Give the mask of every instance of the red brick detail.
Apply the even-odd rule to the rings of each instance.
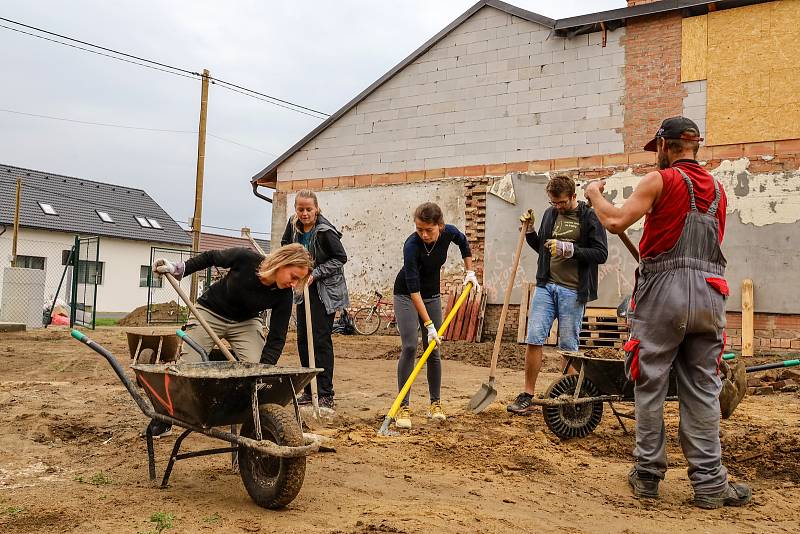
[[[775,142],[775,148],[777,153],[800,153],[800,139],[795,139],[793,140],[784,140]]]
[[[593,167],[603,167],[603,155],[596,155],[598,156],[579,157],[578,162],[578,167],[582,168]]]
[[[340,177],[338,187],[341,188],[351,188],[355,186],[355,176],[346,176],[344,177]]]
[[[682,14],[677,11],[647,17],[631,18],[627,22],[624,39],[625,55],[625,71],[624,124],[623,137],[626,152],[641,151],[643,146],[652,138],[665,118],[681,115],[683,110],[683,98],[687,95],[682,86],[680,72],[681,62]],[[641,0],[629,0],[638,3],[646,3]]]
[[[762,142],[760,143],[750,143],[743,145],[743,152],[744,156],[749,157],[764,155],[771,155],[775,154],[775,142]]]
[[[425,180],[426,176],[426,171],[408,171],[406,174],[407,181],[412,182],[416,182]]]
[[[728,159],[739,158],[743,156],[744,150],[742,144],[734,144],[730,145],[720,145],[711,147],[712,153],[712,159]]]
[[[627,154],[610,154],[603,156],[603,166],[609,166],[626,165],[630,162]]]
[[[539,161],[533,161],[528,163],[528,172],[545,172],[549,171],[553,169],[553,160],[541,160]]]
[[[339,179],[340,178],[337,177],[333,178],[324,178],[323,181],[323,189],[334,189],[338,187],[339,183]]]
[[[440,179],[445,177],[445,171],[442,167],[437,169],[429,169],[424,171],[424,179]],[[408,182],[412,181],[409,176]]]
[[[372,185],[384,185],[389,184],[389,174],[373,174],[372,177]]]
[[[310,189],[316,191],[323,189],[323,179],[319,178],[320,179],[310,179],[306,182],[308,182],[308,189]]]
[[[449,168],[445,169],[445,173],[446,177],[460,177],[465,176],[465,168],[463,167],[452,167],[454,168]]]
[[[298,191],[309,188],[308,187],[308,180],[293,180],[291,183],[291,189],[294,191]]]
[[[464,176],[470,177],[481,176],[485,176],[486,172],[485,168],[486,169],[485,165],[478,165],[474,166],[468,166],[464,168]]]
[[[518,162],[508,163],[506,166],[507,172],[527,172],[529,167],[529,162]]]
[[[358,175],[356,176],[355,177],[355,186],[358,187],[363,186],[367,186],[371,185],[372,181],[370,180],[372,179],[371,175]]]
[[[560,158],[552,160],[552,170],[567,169],[573,169],[578,168],[578,158],[574,157],[569,158]]]
[[[493,176],[505,175],[507,171],[507,165],[505,163],[501,164],[487,165],[486,168],[485,174]]]
[[[293,181],[280,181],[275,184],[275,188],[277,192],[284,192],[291,191],[292,187]]]

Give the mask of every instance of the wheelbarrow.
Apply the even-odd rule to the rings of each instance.
[[[628,432],[622,418],[634,419],[633,415],[618,411],[614,405],[615,402],[634,402],[634,383],[627,379],[624,367],[624,360],[593,358],[580,353],[559,351],[567,360],[563,376],[551,383],[542,399],[536,398],[532,399],[533,404],[542,406],[542,414],[547,427],[561,439],[582,438],[593,432],[602,419],[605,403],[607,403],[626,434]],[[677,400],[677,385],[674,370],[670,372],[667,400]],[[576,374],[566,374],[570,366],[579,372]]]
[[[544,420],[548,428],[561,439],[579,438],[584,437],[594,431],[601,421],[605,402],[609,406],[624,432],[629,433],[622,419],[635,419],[634,414],[617,411],[614,402],[634,403],[634,383],[626,377],[624,360],[595,358],[576,352],[558,351],[567,361],[563,376],[550,384],[542,399],[532,399],[532,403],[541,406]],[[750,373],[766,370],[800,365],[800,360],[785,361],[746,367],[743,372]],[[676,372],[671,368],[666,401],[678,401]],[[577,375],[566,372],[571,367],[578,371]],[[724,360],[733,360],[733,354],[724,355]]]
[[[142,384],[148,399],[140,394],[112,353],[77,330],[72,330],[71,335],[105,358],[145,416],[152,420],[184,428],[174,445],[160,484],[161,489],[167,487],[175,462],[180,460],[217,454],[238,453],[239,471],[246,490],[257,505],[272,509],[285,507],[296,497],[302,486],[305,474],[306,456],[319,451],[323,437],[302,432],[300,413],[294,396],[322,369],[272,366],[248,362],[206,361],[197,363],[132,364],[136,379]],[[182,442],[194,431],[227,442],[233,446],[179,453]],[[157,480],[152,430],[148,424],[146,436],[150,481]],[[231,425],[242,425],[239,435],[216,428]],[[295,410],[287,408],[290,403]]]

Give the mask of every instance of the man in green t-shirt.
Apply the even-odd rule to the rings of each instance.
[[[529,313],[525,368],[525,388],[507,408],[509,412],[522,415],[530,414],[535,408],[532,402],[535,386],[542,363],[542,348],[555,319],[559,321],[559,347],[566,351],[577,351],[585,304],[597,298],[598,266],[607,260],[607,243],[606,232],[592,209],[584,202],[577,200],[574,181],[568,176],[554,176],[547,184],[546,190],[551,206],[544,214],[537,234],[532,218],[523,216],[523,222],[528,222],[526,241],[539,255],[536,281],[537,285]]]

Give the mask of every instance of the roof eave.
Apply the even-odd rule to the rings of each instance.
[[[310,132],[261,171],[252,177],[251,183],[274,187],[277,183],[277,168],[286,160],[330,125],[340,118],[387,81],[432,48],[437,43],[478,11],[484,7],[492,7],[523,19],[551,28],[555,27],[556,21],[533,12],[528,11],[498,0],[480,0],[439,32],[414,51]]]

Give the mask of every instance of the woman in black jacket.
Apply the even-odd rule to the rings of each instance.
[[[317,378],[320,406],[333,409],[335,405],[333,384],[334,358],[332,331],[336,311],[346,308],[350,303],[343,269],[347,256],[341,242],[341,234],[321,213],[315,193],[309,190],[298,191],[295,201],[295,213],[289,220],[280,244],[300,243],[308,250],[314,260],[314,267],[308,279],[315,360],[315,364],[325,370]],[[304,367],[309,365],[307,332],[304,306],[301,299],[296,311],[297,323],[297,344],[301,363]],[[297,402],[308,405],[311,401],[311,389],[309,384]]]

